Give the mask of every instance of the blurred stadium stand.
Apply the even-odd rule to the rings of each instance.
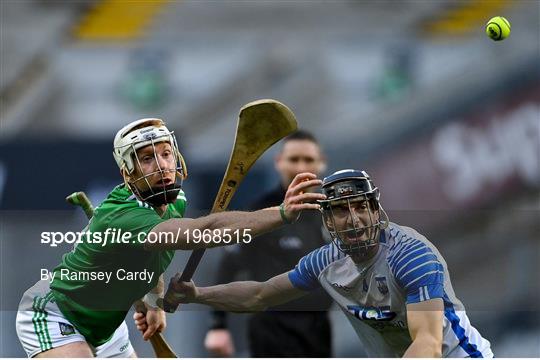
[[[23,356],[14,331],[14,311],[24,290],[37,280],[40,268],[53,268],[70,246],[50,248],[38,244],[40,231],[76,231],[84,226],[84,215],[64,204],[63,197],[76,190],[85,190],[97,203],[120,179],[110,152],[115,131],[130,120],[150,116],[163,117],[176,131],[191,173],[185,184],[191,217],[206,212],[220,183],[234,135],[237,111],[245,103],[258,98],[277,98],[293,108],[301,126],[317,134],[329,157],[329,172],[345,167],[366,168],[382,189],[382,201],[395,221],[418,227],[438,246],[448,263],[456,292],[470,312],[473,324],[492,342],[496,357],[540,357],[540,223],[540,13],[537,1],[421,1],[251,2],[154,2],[151,16],[140,17],[143,11],[113,0],[65,2],[39,0],[23,1],[0,1],[1,18],[0,227],[0,277],[2,290],[0,356]],[[207,308],[189,305],[169,319],[168,338],[184,357],[206,356],[202,343],[208,320]],[[277,181],[270,168],[274,148],[256,165],[233,202],[236,209]],[[335,356],[352,357],[361,354],[354,331],[338,311],[333,312]],[[498,44],[485,38],[483,27],[488,18],[502,14],[512,22],[512,35]],[[194,280],[208,286],[221,250],[209,250]],[[234,321],[240,355],[246,355],[241,316]],[[133,342],[140,355],[151,356],[151,349],[133,331]],[[179,252],[168,274],[183,267],[188,255]]]

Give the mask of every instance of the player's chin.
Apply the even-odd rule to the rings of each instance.
[[[357,241],[362,238],[365,234],[364,230],[358,229],[356,230],[352,228],[347,228],[347,229],[340,231],[341,238],[346,240],[349,241]]]
[[[358,245],[358,241],[356,239],[352,239],[349,237],[345,238],[341,237],[340,239],[342,244],[347,247],[355,246]]]
[[[362,234],[346,234],[341,237],[342,242],[346,245],[349,246],[361,245],[369,241],[369,235],[364,232],[360,233]]]

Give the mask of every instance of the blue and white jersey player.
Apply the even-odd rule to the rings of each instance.
[[[379,192],[366,172],[353,170],[341,170],[323,180],[322,189],[327,198],[320,202],[324,224],[335,241],[304,256],[293,270],[263,282],[246,281],[208,287],[195,287],[193,283],[182,283],[177,289],[180,301],[202,303],[224,310],[233,311],[259,311],[304,295],[308,292],[322,286],[333,298],[346,315],[356,332],[366,354],[371,357],[421,356],[426,357],[494,357],[489,344],[470,323],[462,304],[456,297],[452,288],[446,263],[435,247],[422,235],[410,228],[391,223],[379,202]]]

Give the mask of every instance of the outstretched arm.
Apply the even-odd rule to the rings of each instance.
[[[234,211],[217,213],[195,219],[170,219],[155,226],[148,235],[147,239],[159,239],[159,241],[146,241],[144,245],[146,250],[160,250],[173,249],[190,250],[227,245],[232,243],[223,241],[206,243],[202,241],[195,242],[188,240],[194,238],[193,231],[208,229],[214,234],[214,230],[223,237],[226,231],[231,234],[238,230],[248,229],[250,235],[254,237],[279,227],[284,223],[279,208],[275,207],[251,212],[244,212]],[[320,185],[322,181],[317,179],[315,175],[310,173],[303,173],[296,176],[287,191],[284,201],[284,216],[290,220],[295,220],[302,210],[318,209],[320,205],[313,203],[326,197],[321,194],[307,192],[308,188]]]
[[[443,300],[439,298],[417,303],[407,304],[407,319],[410,336],[413,341],[405,353],[403,357],[442,357],[443,319]]]
[[[194,282],[186,283],[180,283],[176,291],[181,303],[199,303],[211,306],[220,310],[239,312],[252,312],[264,310],[269,307],[285,303],[302,296],[308,293],[294,287],[288,277],[288,273],[283,273],[264,282],[246,281],[236,282],[208,287],[195,287]]]

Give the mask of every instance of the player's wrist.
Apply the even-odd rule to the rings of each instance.
[[[213,307],[221,310],[222,308],[223,300],[222,295],[220,290],[221,288],[221,284],[216,286],[204,287],[196,288],[191,298],[191,303],[196,303]]]
[[[286,209],[285,208],[285,203],[281,203],[279,206],[280,217],[284,224],[292,224],[296,222],[299,216],[299,214],[293,214],[289,211],[288,213]]]
[[[148,293],[143,297],[143,301],[148,309],[155,310],[162,310],[158,305],[158,299],[160,299],[160,295],[156,293]]]

